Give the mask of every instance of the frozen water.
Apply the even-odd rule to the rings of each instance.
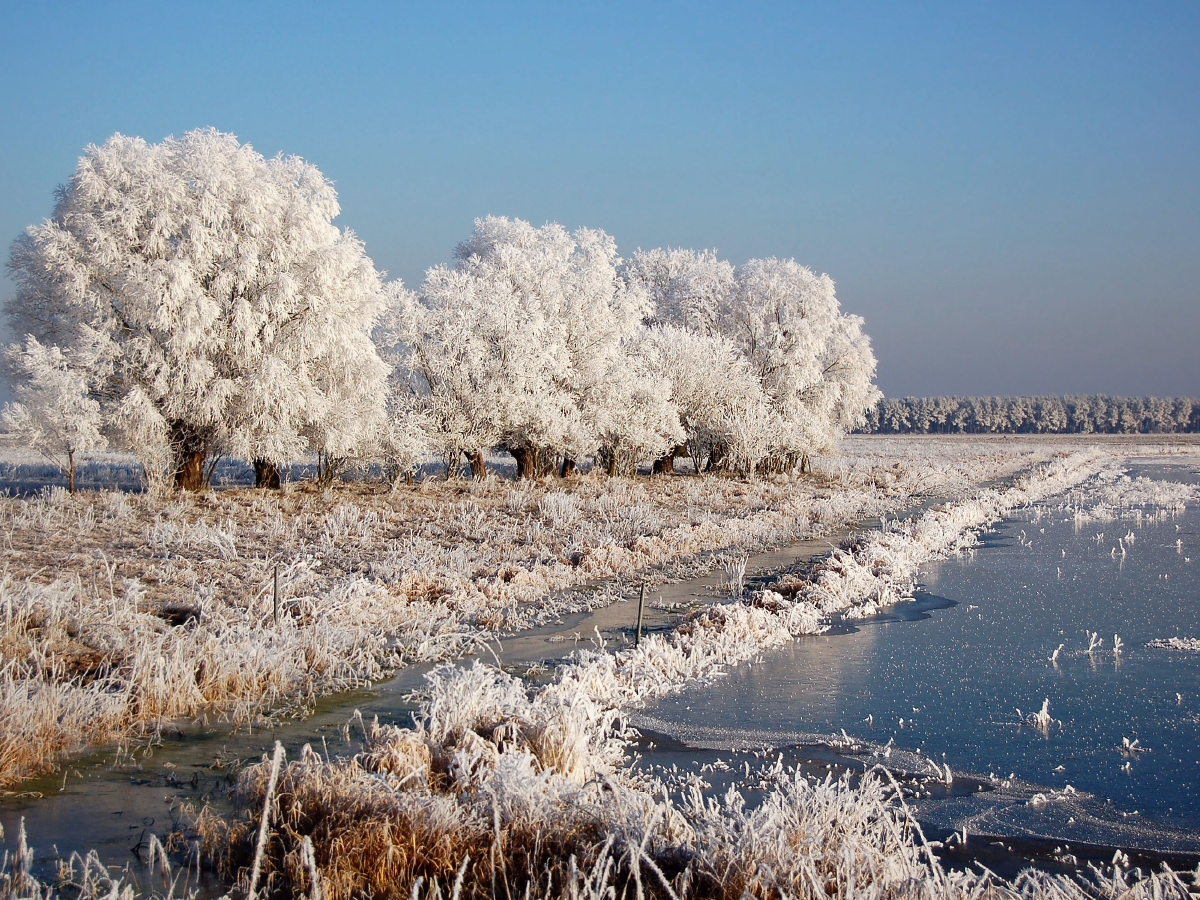
[[[750,737],[780,746],[801,735],[846,733],[877,746],[892,743],[912,765],[916,757],[987,777],[1002,791],[1019,786],[1010,802],[1030,812],[1000,814],[983,803],[928,814],[937,821],[965,821],[1000,832],[1022,832],[1117,841],[1114,829],[1128,822],[1130,841],[1146,845],[1149,823],[1200,833],[1200,654],[1146,646],[1155,639],[1200,637],[1200,589],[1187,547],[1200,545],[1200,514],[1195,505],[1156,514],[1153,506],[1105,510],[1120,521],[1078,524],[1072,511],[1055,501],[1014,514],[985,537],[979,550],[927,566],[916,602],[892,607],[881,615],[794,643],[707,685],[696,685],[651,707],[642,721],[669,735],[712,743],[716,729],[732,742]],[[1054,803],[1028,802],[1038,791],[1058,798],[1067,786],[1095,797],[1089,808],[1110,823],[1085,834]],[[1194,484],[1200,479],[1188,466],[1133,465],[1129,475]],[[1089,631],[1098,634],[1103,644],[1089,655]],[[1124,646],[1114,654],[1114,634]]]

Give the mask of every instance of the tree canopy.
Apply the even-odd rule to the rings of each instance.
[[[395,478],[433,450],[456,472],[465,453],[477,475],[483,473],[483,451],[498,447],[514,455],[520,476],[571,472],[578,458],[590,456],[613,475],[651,458],[664,471],[677,455],[690,455],[698,468],[749,474],[802,464],[809,454],[827,451],[876,404],[875,361],[860,318],[842,313],[831,280],[789,259],[755,259],[736,267],[708,250],[652,249],[621,259],[614,238],[602,231],[492,216],[480,218],[449,264],[430,267],[417,291],[383,281],[355,235],[332,224],[339,212],[335,189],[314,165],[296,157],[265,158],[232,135],[205,128],[156,144],[120,135],[86,149],[68,183],[59,190],[53,216],[14,242],[9,266],[18,288],[4,309],[21,342],[5,352],[16,395],[4,422],[32,445],[73,465],[75,454],[109,445],[137,450],[148,474],[194,490],[205,482],[205,461],[227,453],[253,462],[259,484],[279,484],[275,463],[314,451],[327,477],[348,457],[381,460]]]
[[[217,450],[251,459],[280,460],[310,449],[334,456],[348,455],[383,418],[383,366],[368,333],[379,309],[380,277],[356,236],[331,224],[339,211],[335,189],[316,167],[296,157],[265,158],[230,135],[206,128],[155,144],[120,135],[86,149],[70,181],[60,190],[52,219],[31,227],[13,246],[10,269],[19,287],[5,309],[14,332],[62,349],[86,396],[100,405],[106,429],[118,444],[138,448],[149,470],[166,471],[180,487],[199,487],[206,456]]]

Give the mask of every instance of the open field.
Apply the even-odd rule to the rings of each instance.
[[[911,522],[867,533],[804,579],[788,578],[744,601],[693,616],[674,632],[617,654],[583,652],[537,695],[492,669],[445,670],[433,680],[418,732],[387,730],[372,734],[370,756],[347,763],[307,757],[284,771],[290,783],[280,816],[324,816],[328,832],[268,863],[298,891],[318,864],[333,897],[381,889],[359,865],[335,852],[379,815],[361,772],[400,778],[381,801],[388,810],[407,796],[412,820],[428,831],[433,804],[455,821],[441,868],[376,873],[409,886],[423,873],[441,878],[484,848],[496,877],[497,841],[535,840],[512,865],[528,863],[521,879],[541,893],[575,895],[585,885],[647,877],[647,894],[724,895],[695,863],[653,886],[654,870],[685,857],[707,866],[738,852],[744,828],[781,829],[757,818],[778,815],[811,825],[817,808],[854,825],[830,830],[820,853],[874,854],[874,862],[837,889],[920,882],[922,893],[972,895],[987,889],[985,881],[947,877],[902,825],[887,780],[818,786],[780,771],[765,813],[666,802],[653,785],[630,783],[620,769],[621,710],[642,702],[647,685],[660,694],[820,625],[829,612],[884,602],[905,590],[921,560],[956,548],[1005,510],[1058,492],[1131,453],[1193,453],[1195,441],[1118,441],[1094,450],[1075,440],[870,438],[849,440],[844,457],[824,461],[814,476],[755,482],[706,477],[449,482],[434,479],[392,492],[361,482],[323,490],[297,483],[281,494],[235,489],[161,499],[142,494],[45,492],[2,502],[5,537],[3,747],[8,781],[48,768],[85,743],[134,737],[177,717],[216,714],[238,721],[273,712],[296,711],[320,694],[380,677],[409,661],[454,658],[497,632],[512,631],[614,598],[621,585],[575,593],[570,588],[656,566],[659,579],[719,564],[745,552],[823,533],[866,516],[887,515],[920,499],[947,498]],[[544,824],[573,805],[580,820],[521,830],[527,814],[514,807],[474,837],[468,793],[538,805]],[[210,854],[235,874],[260,822],[204,821]],[[248,771],[241,790],[251,813],[269,795],[269,766]],[[744,889],[766,894],[761,855],[736,862]],[[1033,469],[1032,476],[980,495],[977,485]],[[1062,885],[1028,882],[1033,894],[1068,892]],[[616,832],[639,835],[640,848],[613,843]],[[307,817],[288,826],[296,836],[312,831]],[[279,565],[279,604],[272,597],[274,566]],[[801,866],[787,883],[814,876]],[[540,871],[552,847],[556,867]],[[468,882],[487,875],[476,865]]]
[[[679,570],[716,565],[723,558],[829,531],[860,518],[891,513],[921,497],[961,494],[977,483],[1009,475],[1057,452],[1053,442],[857,438],[840,459],[825,460],[814,476],[755,481],[689,476],[629,479],[588,475],[566,481],[447,481],[430,478],[394,492],[362,481],[320,490],[308,483],[291,484],[283,493],[236,488],[163,497],[137,493],[48,490],[0,501],[5,562],[0,601],[5,623],[0,649],[0,783],[10,783],[53,766],[62,755],[84,745],[136,736],[168,720],[213,713],[240,722],[265,713],[302,710],[316,696],[377,679],[409,661],[454,658],[496,632],[510,631],[613,599],[613,589],[572,593],[574,587],[656,566]],[[279,603],[273,602],[277,566]]]

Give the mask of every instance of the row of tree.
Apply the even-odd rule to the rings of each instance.
[[[1104,396],[1035,396],[1031,397],[953,397],[881,399],[868,413],[861,431],[880,433],[1087,433],[1107,434],[1200,432],[1200,400],[1189,398],[1123,398]]]
[[[480,219],[449,265],[433,266],[416,292],[382,278],[355,235],[332,224],[339,211],[334,187],[313,165],[294,157],[266,159],[231,135],[206,128],[155,144],[119,135],[87,148],[49,219],[14,242],[9,267],[18,289],[4,307],[14,332],[25,337],[6,352],[15,401],[4,410],[4,424],[28,444],[61,459],[73,478],[75,454],[116,446],[137,451],[148,474],[189,490],[201,487],[221,454],[252,460],[259,485],[278,485],[278,462],[316,452],[319,477],[330,478],[349,461],[379,460],[397,477],[433,451],[455,472],[464,456],[481,475],[485,450],[496,446],[513,454],[521,476],[571,472],[579,458],[591,456],[614,474],[650,458],[661,471],[685,453],[701,468],[746,474],[799,465],[859,424],[881,396],[873,383],[875,360],[859,317],[841,314],[832,280],[790,260],[760,259],[735,267],[708,251],[640,250],[624,261],[605,232],[491,217]]]

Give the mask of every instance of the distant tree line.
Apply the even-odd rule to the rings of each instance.
[[[1127,398],[1097,395],[1081,396],[885,398],[866,414],[866,424],[857,430],[861,433],[992,433],[1021,434],[1044,433],[1105,434],[1200,433],[1200,400],[1189,398]]]

